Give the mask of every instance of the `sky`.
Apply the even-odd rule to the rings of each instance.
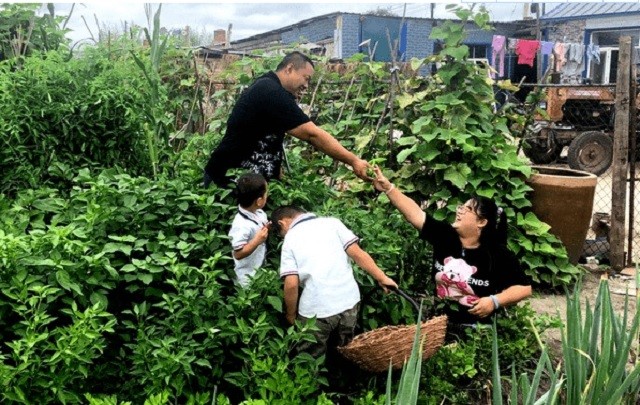
[[[348,12],[363,13],[381,8],[402,16],[405,3],[398,2],[372,3],[359,2],[349,3],[296,2],[274,3],[255,2],[249,3],[229,2],[222,3],[202,2],[188,2],[162,3],[161,25],[167,28],[183,28],[188,24],[194,31],[212,33],[217,29],[226,29],[232,24],[231,41],[237,40],[287,26],[306,19],[333,12]],[[121,31],[126,22],[145,27],[149,26],[145,14],[143,2],[111,0],[76,3],[68,25],[73,31],[69,36],[75,42],[91,37],[91,32],[96,39],[99,25]],[[523,19],[523,2],[499,2],[485,3],[494,21],[506,21]],[[430,17],[429,3],[406,3],[406,17]],[[434,18],[446,18],[452,16],[445,11],[446,4],[455,3],[471,4],[461,0],[449,0],[445,2],[436,3]],[[68,15],[71,9],[72,3],[55,3],[56,15]],[[158,3],[153,3],[154,11]]]

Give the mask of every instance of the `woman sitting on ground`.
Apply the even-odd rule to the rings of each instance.
[[[419,230],[419,237],[432,245],[434,262],[433,272],[436,282],[436,296],[448,302],[445,312],[448,316],[450,332],[457,335],[466,327],[473,327],[491,322],[491,316],[498,308],[512,305],[530,296],[532,292],[530,280],[523,272],[516,257],[506,246],[507,234],[506,213],[491,200],[483,197],[476,196],[457,207],[455,220],[452,224],[436,220],[424,212],[417,203],[397,189],[376,166],[374,184],[376,190],[384,192],[409,223]]]

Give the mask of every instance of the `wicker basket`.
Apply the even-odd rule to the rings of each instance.
[[[410,357],[416,330],[416,325],[403,325],[401,326],[388,326],[372,330],[357,336],[348,344],[337,349],[343,356],[357,364],[362,368],[371,372],[380,372],[388,370],[390,363],[395,370],[401,368],[406,360]],[[443,345],[447,326],[447,316],[438,316],[422,323],[420,338],[424,340],[422,356],[423,360],[428,359]]]

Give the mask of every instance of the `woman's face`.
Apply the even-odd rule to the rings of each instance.
[[[480,218],[476,212],[476,201],[470,199],[463,204],[457,207],[455,220],[452,225],[454,229],[456,229],[459,235],[464,236],[471,236],[475,235],[479,238],[481,228],[487,223],[486,219]]]

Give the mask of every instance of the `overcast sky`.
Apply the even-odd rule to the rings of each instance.
[[[161,14],[161,25],[167,28],[182,28],[188,25],[198,32],[212,32],[216,29],[226,29],[232,23],[231,41],[237,40],[293,24],[305,19],[333,12],[351,12],[362,13],[380,8],[402,15],[404,3],[395,2],[379,3],[316,3],[302,2],[274,3],[255,2],[251,3],[228,2],[222,3],[202,2],[194,3],[182,2],[180,3],[163,3]],[[74,31],[70,36],[74,42],[90,36],[88,29],[92,30],[97,39],[97,31],[96,17],[101,26],[122,29],[125,22],[137,24],[144,27],[148,26],[145,15],[143,2],[125,2],[114,0],[98,2],[77,3],[68,26]],[[485,3],[495,21],[505,21],[523,19],[523,3],[509,2]],[[406,13],[408,17],[429,17],[429,3],[407,3]],[[436,3],[435,18],[446,18],[450,16],[445,9],[446,3]],[[72,3],[56,3],[56,12],[59,16],[68,14]],[[452,4],[456,0],[451,0],[447,2]]]

